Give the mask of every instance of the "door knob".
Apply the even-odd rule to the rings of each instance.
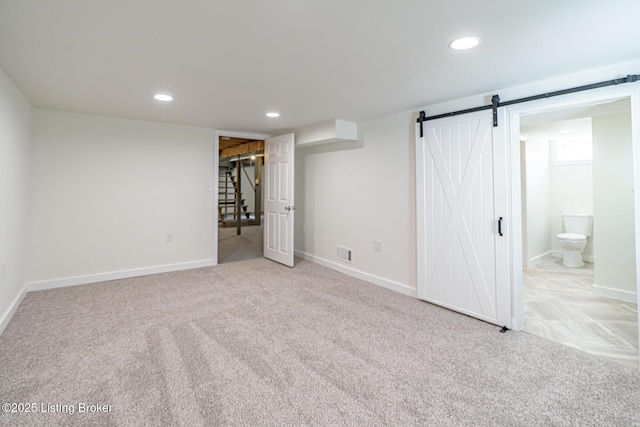
[[[289,211],[296,210],[296,207],[294,206],[285,206],[285,210]]]

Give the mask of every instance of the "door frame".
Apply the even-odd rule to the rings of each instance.
[[[272,135],[266,134],[244,132],[240,132],[219,130],[215,130],[214,135],[213,152],[213,163],[211,191],[213,191],[213,206],[214,218],[211,220],[216,222],[214,222],[212,241],[213,247],[212,257],[215,265],[219,265],[218,242],[219,235],[217,223],[218,201],[218,178],[219,156],[219,140],[222,136],[262,140],[268,139]]]
[[[520,117],[524,115],[542,113],[551,111],[599,104],[616,101],[622,99],[629,99],[631,106],[631,127],[633,158],[633,172],[634,188],[640,189],[640,84],[625,86],[616,86],[565,95],[555,98],[546,99],[504,107],[506,111],[508,131],[508,141],[507,148],[509,159],[509,194],[510,204],[509,225],[511,250],[512,318],[513,329],[522,330],[524,326],[523,278],[522,246],[523,242],[522,229],[520,143]],[[640,283],[640,191],[634,191],[634,202],[636,258],[636,284]],[[638,306],[640,306],[640,292],[637,285],[636,293]],[[638,321],[640,339],[640,315]]]

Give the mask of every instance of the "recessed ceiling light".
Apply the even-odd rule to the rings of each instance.
[[[454,40],[449,43],[449,47],[456,50],[463,50],[470,49],[476,46],[480,43],[480,39],[474,36],[465,37],[459,38]]]
[[[272,118],[276,118],[280,116],[280,114],[276,112],[270,112],[266,113],[266,116]]]
[[[169,95],[165,94],[155,94],[154,97],[157,100],[166,102],[174,100],[173,99],[173,97]]]

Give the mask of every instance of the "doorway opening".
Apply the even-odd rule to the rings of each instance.
[[[217,208],[217,238],[218,264],[263,257],[263,196],[262,185],[263,179],[264,139],[250,135],[242,135],[221,133],[217,135],[218,142],[218,170],[217,183],[218,187]]]
[[[567,345],[623,365],[639,369],[636,252],[636,214],[634,204],[634,155],[630,98],[604,103],[529,114],[520,116],[520,145],[522,233],[522,293],[523,331]],[[582,235],[572,228],[577,219],[585,226]],[[574,232],[575,241],[566,244],[567,232]]]

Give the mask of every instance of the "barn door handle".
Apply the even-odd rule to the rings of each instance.
[[[498,234],[501,236],[503,236],[502,229],[502,223],[503,217],[499,217],[498,222]]]

